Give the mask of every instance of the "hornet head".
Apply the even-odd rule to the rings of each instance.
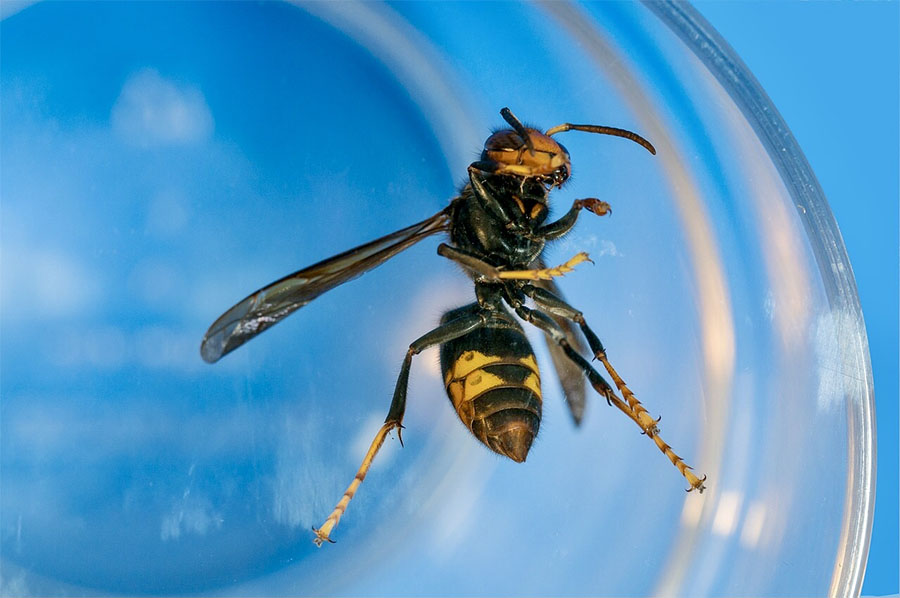
[[[569,154],[565,147],[551,137],[557,133],[573,130],[618,136],[631,140],[641,145],[655,155],[656,151],[649,141],[637,134],[623,129],[594,125],[578,125],[566,123],[550,128],[545,132],[532,128],[526,128],[511,112],[508,108],[503,108],[500,113],[513,129],[502,129],[495,132],[486,140],[481,158],[482,163],[492,163],[496,166],[491,174],[504,174],[539,179],[548,189],[562,186],[571,175],[571,164]]]

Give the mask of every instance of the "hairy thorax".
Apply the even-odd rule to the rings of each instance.
[[[473,253],[492,265],[520,268],[529,266],[540,254],[546,242],[533,233],[546,221],[548,213],[545,195],[536,194],[528,187],[497,193],[503,213],[497,213],[484,205],[467,185],[455,203],[456,217],[452,218],[450,236],[454,245],[463,250]]]

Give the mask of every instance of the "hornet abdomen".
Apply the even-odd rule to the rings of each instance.
[[[492,450],[517,462],[524,461],[540,425],[542,401],[539,370],[532,349],[520,325],[510,315],[491,313],[491,318],[485,325],[466,335],[442,345],[440,351],[442,371],[448,395],[461,420],[480,441]],[[464,315],[481,311],[477,303],[445,313],[442,324]]]

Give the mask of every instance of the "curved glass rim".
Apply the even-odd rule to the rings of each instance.
[[[778,170],[793,200],[819,267],[828,302],[832,309],[847,316],[847,325],[841,327],[840,358],[849,367],[843,371],[863,372],[863,378],[858,380],[845,376],[845,382],[856,386],[858,400],[847,400],[848,442],[848,475],[840,539],[829,592],[830,596],[860,596],[872,530],[875,490],[875,444],[874,387],[866,332],[855,280],[843,240],[821,187],[798,143],[765,91],[733,49],[698,11],[689,4],[665,0],[657,2],[645,0],[644,5],[676,34],[712,73],[739,108],[758,136],[769,157]]]
[[[847,316],[842,322],[839,352],[841,361],[848,366],[844,370],[863,374],[859,381],[845,376],[847,391],[848,473],[840,539],[829,591],[831,596],[858,596],[861,591],[872,530],[875,492],[875,435],[874,388],[865,327],[854,276],[842,237],[821,187],[799,145],[765,91],[731,47],[699,12],[689,4],[665,0],[644,0],[645,7],[682,40],[716,78],[753,128],[791,195],[817,261],[826,295],[831,308]],[[33,2],[24,0],[1,12],[0,19],[6,18]],[[465,129],[443,142],[461,144],[471,133]],[[466,155],[447,150],[446,155]]]

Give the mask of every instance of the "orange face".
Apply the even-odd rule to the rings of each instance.
[[[501,166],[494,173],[543,178],[544,182],[552,185],[561,186],[571,174],[570,158],[566,149],[552,138],[536,129],[528,128],[526,130],[533,146],[533,154],[517,132],[510,129],[503,129],[493,134],[486,140],[481,160],[491,160]]]

